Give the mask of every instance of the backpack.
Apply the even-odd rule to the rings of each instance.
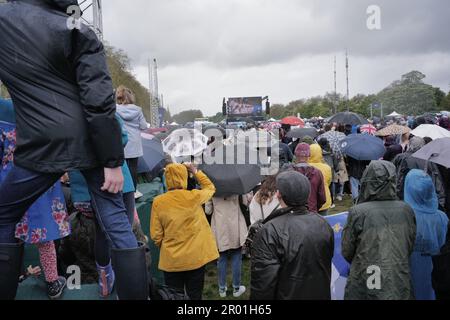
[[[263,208],[261,204],[260,204],[262,216],[264,218],[257,221],[252,225],[249,228],[248,234],[242,250],[243,255],[247,257],[247,258],[251,258],[251,253],[252,245],[256,236],[258,233],[270,219],[272,215],[272,213],[276,212],[279,208],[279,205],[277,206],[269,216],[269,217],[265,218],[263,212]]]
[[[264,226],[264,220],[259,220],[249,227],[249,229],[248,234],[244,244],[242,250],[243,255],[248,258],[251,258],[252,250],[252,246],[255,238],[258,233]]]

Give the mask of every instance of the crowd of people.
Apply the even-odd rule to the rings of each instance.
[[[159,268],[164,274],[165,284],[195,300],[202,300],[206,265],[216,263],[219,298],[228,296],[227,272],[230,261],[232,274],[231,292],[234,297],[240,297],[248,290],[242,283],[243,249],[251,261],[250,299],[259,300],[331,300],[332,262],[336,245],[334,231],[324,218],[350,192],[353,201],[342,236],[342,255],[351,265],[345,295],[348,300],[384,299],[450,299],[450,236],[449,229],[450,200],[449,169],[412,156],[432,139],[402,134],[383,137],[386,153],[382,158],[371,161],[358,160],[336,150],[324,134],[337,131],[345,136],[363,133],[362,127],[343,123],[329,123],[319,120],[310,124],[318,130],[317,137],[288,138],[289,126],[280,127],[280,171],[275,175],[269,176],[249,193],[220,197],[212,180],[192,163],[167,163],[161,179],[165,192],[155,198],[151,209],[150,240],[143,236],[136,210],[138,158],[143,156],[141,133],[148,125],[130,90],[122,85],[114,91],[101,42],[89,28],[61,31],[53,25],[65,25],[64,17],[54,10],[67,10],[67,2],[49,1],[32,5],[26,1],[15,1],[0,12],[0,19],[9,32],[0,34],[0,78],[13,99],[0,103],[1,154],[0,184],[0,299],[15,299],[19,281],[40,272],[39,268],[23,268],[24,243],[37,245],[50,299],[58,299],[62,294],[67,283],[58,265],[75,263],[82,267],[85,281],[97,281],[100,296],[107,299],[115,289],[120,300],[146,300],[151,297],[148,254],[144,241],[151,240],[160,250]],[[18,25],[30,11],[40,17],[41,25],[28,28]],[[416,126],[429,120],[420,117],[399,120],[400,125]],[[440,127],[448,129],[448,118],[443,114],[439,121]],[[370,284],[370,276],[379,269],[379,279]],[[17,55],[29,63],[16,63]],[[378,130],[391,123],[379,123]]]

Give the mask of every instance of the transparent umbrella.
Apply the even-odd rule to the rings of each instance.
[[[199,131],[194,129],[183,128],[176,130],[169,135],[162,143],[164,152],[170,155],[173,159],[191,157],[195,157],[201,155],[206,148],[207,148],[208,138]]]

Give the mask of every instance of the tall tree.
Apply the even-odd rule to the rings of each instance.
[[[173,116],[172,119],[176,122],[183,125],[189,122],[193,122],[198,118],[203,118],[203,114],[202,111],[198,110],[187,110]]]
[[[401,80],[394,81],[391,85],[383,90],[378,94],[378,98],[385,108],[386,112],[396,111],[400,113],[411,115],[418,115],[426,112],[437,111],[438,107],[436,103],[436,90],[430,85],[424,83],[425,75],[418,71],[412,71],[402,76]]]
[[[142,108],[147,121],[149,123],[151,118],[150,105],[150,93],[135,77],[131,70],[131,63],[129,58],[123,50],[115,48],[111,46],[106,46],[107,61],[109,69],[113,82],[115,88],[122,84],[132,90],[136,98],[136,104]]]

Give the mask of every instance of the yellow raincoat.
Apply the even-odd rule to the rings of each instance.
[[[161,250],[160,254],[159,269],[166,272],[179,272],[196,270],[210,262],[216,260],[219,256],[215,239],[205,215],[202,205],[209,201],[214,195],[216,189],[210,180],[203,172],[199,171],[195,176],[201,187],[201,190],[187,191],[188,171],[184,165],[172,164],[166,167],[166,181],[169,192],[155,198],[152,209],[150,234],[152,239]]]
[[[331,195],[330,188],[332,181],[332,170],[330,166],[326,164],[323,158],[323,154],[322,149],[318,144],[312,144],[310,151],[310,157],[308,163],[312,166],[320,170],[324,178],[325,191],[326,197],[326,202],[323,206],[319,211],[324,211],[330,209],[332,204],[332,199]]]

